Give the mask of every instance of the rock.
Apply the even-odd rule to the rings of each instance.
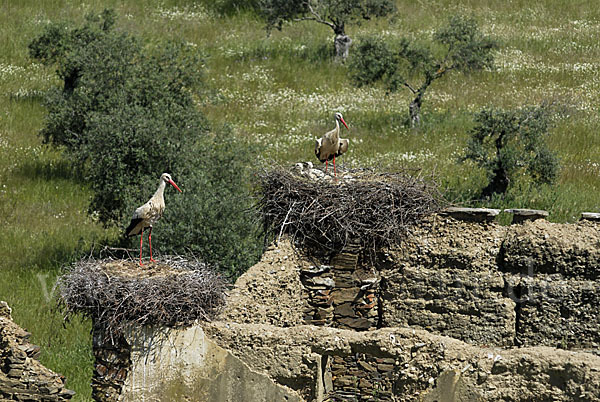
[[[582,212],[581,215],[581,220],[585,220],[597,222],[600,221],[600,213],[586,212]]]
[[[358,361],[358,366],[366,372],[371,373],[376,372],[377,370],[375,367],[368,363],[363,361]]]
[[[5,301],[0,301],[0,317],[2,317],[12,320],[11,315],[12,311],[11,309]]]
[[[327,272],[331,269],[331,266],[327,265],[312,266],[312,264],[310,267],[301,269],[300,271],[302,274],[315,275]]]
[[[357,287],[351,287],[353,288],[348,288],[336,289],[331,292],[334,302],[337,305],[345,303],[352,302],[356,301],[359,296],[360,289]]]
[[[304,280],[307,286],[311,286],[315,287],[315,286],[324,288],[325,289],[330,288],[334,288],[335,286],[335,282],[332,278],[326,277],[314,277],[312,278],[308,278]]]
[[[343,317],[345,318],[340,318],[337,320],[339,323],[356,330],[366,330],[374,326],[374,325],[370,320],[363,318],[349,318]]]
[[[23,375],[24,371],[25,370],[12,368],[8,371],[7,376],[10,377],[15,378],[19,378]]]
[[[339,315],[345,317],[354,317],[355,313],[351,303],[343,303],[335,307],[334,312],[335,315]]]
[[[334,386],[341,387],[356,387],[356,379],[350,376],[341,376],[339,377],[338,377],[333,380],[334,384]]]
[[[470,222],[476,222],[480,223],[493,221],[498,214],[500,213],[500,209],[476,208],[454,207],[449,207],[441,212],[441,214],[449,216],[455,219]]]
[[[521,223],[527,221],[533,221],[539,219],[544,219],[548,216],[548,212],[543,210],[525,209],[505,209],[504,212],[511,213],[513,214],[513,218],[512,223],[515,224]]]
[[[378,364],[377,367],[378,371],[382,372],[386,372],[393,371],[395,366],[391,364]]]

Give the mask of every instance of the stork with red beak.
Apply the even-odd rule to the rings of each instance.
[[[143,231],[149,227],[149,233],[148,238],[150,250],[150,261],[155,262],[152,256],[151,234],[153,224],[161,218],[165,209],[164,192],[167,183],[171,185],[181,193],[181,189],[177,186],[168,173],[162,173],[158,188],[149,201],[135,210],[131,221],[125,232],[126,236],[133,236],[141,234],[140,243],[140,255],[139,260],[140,266],[143,266],[142,257]]]
[[[336,175],[335,161],[335,157],[341,155],[347,151],[349,143],[349,139],[340,139],[339,135],[340,133],[340,121],[349,131],[349,129],[341,113],[337,112],[335,115],[335,119],[336,127],[332,130],[328,132],[322,137],[316,140],[315,147],[315,154],[320,161],[325,163],[326,167],[325,171],[327,171],[328,161],[333,159],[334,175]]]

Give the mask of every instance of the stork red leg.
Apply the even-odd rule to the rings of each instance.
[[[140,266],[143,266],[142,259],[142,253],[143,235],[143,229],[142,229],[140,237],[140,251],[139,262]]]
[[[328,164],[328,160],[326,160],[326,167],[325,172],[327,172]]]
[[[155,261],[152,256],[152,252],[151,239],[152,226],[150,226],[149,236],[149,240],[150,256],[150,260],[151,262],[155,262]]]
[[[337,176],[336,172],[335,159],[335,155],[334,153],[333,159],[334,175],[336,178]]]

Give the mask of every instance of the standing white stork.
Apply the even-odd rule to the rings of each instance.
[[[171,184],[174,187],[181,193],[181,189],[177,186],[168,173],[163,173],[161,176],[158,188],[149,201],[135,210],[131,221],[125,232],[126,236],[133,236],[141,234],[140,243],[140,266],[143,266],[142,261],[142,255],[143,233],[144,229],[150,228],[148,238],[150,250],[150,261],[155,262],[152,256],[151,235],[153,224],[161,218],[165,209],[164,190],[167,183]]]
[[[326,166],[325,172],[327,169],[329,160],[333,159],[334,175],[336,175],[335,161],[335,157],[341,155],[347,151],[349,143],[349,139],[340,139],[339,135],[340,133],[340,121],[349,131],[349,129],[341,113],[337,112],[335,116],[336,127],[332,130],[328,132],[322,137],[316,140],[315,147],[315,154],[321,162],[325,162]]]

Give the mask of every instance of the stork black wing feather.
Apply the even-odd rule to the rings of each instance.
[[[128,227],[126,228],[125,233],[126,236],[134,236],[140,233],[132,233],[133,229],[144,219],[140,218],[135,218],[133,219],[132,219]]]

